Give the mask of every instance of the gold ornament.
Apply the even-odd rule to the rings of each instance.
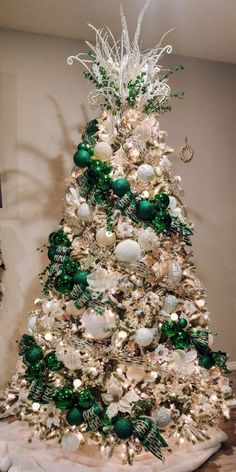
[[[187,163],[191,161],[193,157],[194,153],[193,149],[190,144],[189,146],[188,140],[186,135],[185,140],[185,144],[179,154],[180,159],[185,163]]]

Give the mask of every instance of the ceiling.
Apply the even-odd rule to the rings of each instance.
[[[168,40],[174,47],[174,53],[194,57],[225,62],[236,63],[236,0],[150,0],[150,4],[144,20],[141,37],[143,38],[143,48],[148,48],[156,44],[163,33],[171,28],[176,28],[169,36]],[[72,38],[94,40],[93,31],[89,29],[87,22],[99,27],[108,25],[115,35],[119,37],[120,31],[119,8],[120,0],[0,0],[0,27],[13,29],[36,33],[54,35]],[[146,0],[122,0],[130,31],[133,32],[138,13]]]

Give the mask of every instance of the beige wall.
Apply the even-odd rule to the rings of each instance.
[[[66,58],[83,47],[78,41],[4,30],[0,30],[0,143],[1,170],[5,187],[5,210],[0,210],[2,243],[8,268],[5,281],[6,289],[5,305],[0,315],[0,332],[3,333],[1,349],[4,355],[6,340],[20,331],[32,306],[32,299],[39,295],[40,288],[37,275],[46,263],[46,258],[35,249],[45,243],[47,236],[56,226],[61,214],[61,200],[63,193],[63,180],[71,166],[74,146],[79,141],[79,132],[86,121],[95,115],[87,105],[86,96],[90,87],[84,80],[79,65],[67,66]],[[186,69],[173,80],[178,88],[184,88],[187,92],[184,101],[175,102],[172,113],[162,118],[160,126],[168,131],[170,144],[179,149],[186,133],[195,150],[195,158],[191,164],[185,165],[177,161],[178,172],[183,176],[183,185],[186,190],[186,202],[189,207],[196,226],[194,241],[195,259],[202,279],[208,290],[209,308],[212,313],[212,328],[218,335],[215,346],[231,353],[231,360],[236,360],[236,346],[234,342],[234,299],[233,286],[235,278],[234,234],[235,230],[235,193],[234,189],[235,167],[235,109],[233,101],[236,76],[236,66],[174,56],[170,63],[183,63]],[[14,357],[7,355],[8,365],[2,361],[2,379],[14,364]]]

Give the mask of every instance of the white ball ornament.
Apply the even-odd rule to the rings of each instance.
[[[144,347],[150,345],[152,342],[154,337],[152,332],[150,329],[143,327],[144,328],[140,328],[136,331],[135,338],[136,343],[141,347]]]
[[[146,372],[143,366],[136,364],[138,365],[133,365],[129,366],[127,370],[126,375],[129,381],[133,381],[138,382],[143,381],[146,376]]]
[[[155,174],[154,170],[152,166],[148,164],[143,164],[139,166],[137,170],[137,174],[138,180],[146,182],[150,181],[154,178]]]
[[[115,255],[116,259],[122,262],[133,263],[137,261],[140,258],[141,254],[141,249],[138,243],[137,242],[130,239],[128,239],[121,241],[116,247],[115,251]]]
[[[79,218],[83,221],[88,221],[90,220],[92,216],[92,212],[91,209],[87,203],[82,203],[80,207],[79,206],[78,214]]]
[[[171,294],[167,294],[164,299],[164,303],[163,307],[166,312],[169,313],[173,312],[175,309],[178,303],[178,301],[177,297]]]
[[[109,143],[105,142],[100,142],[96,144],[94,148],[94,156],[98,159],[102,161],[108,161],[111,159],[112,153],[113,153],[112,148]]]
[[[112,330],[115,326],[115,314],[109,309],[104,310],[103,314],[101,315],[97,313],[93,310],[88,309],[84,313],[82,317],[82,325],[85,330],[85,336],[92,339],[99,340],[107,338],[112,335]]]
[[[61,445],[62,448],[65,452],[72,453],[78,450],[78,449],[80,445],[80,440],[78,436],[74,433],[68,433],[62,436]]]
[[[175,285],[179,283],[182,277],[182,270],[180,264],[176,261],[171,261],[169,265],[167,279],[168,277],[168,282]]]
[[[106,230],[106,228],[101,228],[97,231],[96,236],[96,240],[99,246],[102,247],[110,247],[114,245],[116,241],[116,237],[115,233],[111,232]]]
[[[164,407],[161,407],[158,411],[156,417],[156,422],[158,426],[162,429],[166,427],[172,420],[172,414],[171,410]]]

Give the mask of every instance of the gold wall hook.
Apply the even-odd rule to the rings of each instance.
[[[185,163],[187,163],[191,161],[193,157],[194,153],[193,149],[189,143],[188,142],[187,136],[185,136],[185,144],[179,154],[180,159]]]

